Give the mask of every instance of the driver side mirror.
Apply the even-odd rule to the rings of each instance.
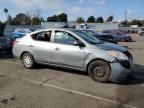
[[[74,46],[78,46],[83,47],[85,46],[81,41],[77,40],[78,41],[74,41]]]

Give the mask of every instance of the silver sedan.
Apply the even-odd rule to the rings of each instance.
[[[45,64],[67,68],[69,68],[79,70],[86,72],[88,72],[89,76],[94,80],[100,82],[106,82],[109,80],[115,82],[121,81],[121,80],[126,78],[126,76],[130,74],[133,66],[133,58],[132,56],[127,49],[118,45],[113,44],[98,40],[97,38],[80,30],[68,29],[62,29],[58,28],[60,29],[48,29],[36,31],[29,34],[20,39],[15,40],[13,48],[13,55],[21,59],[23,64],[26,68],[30,69],[34,67],[36,63]]]

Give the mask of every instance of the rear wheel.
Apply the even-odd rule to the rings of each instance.
[[[93,62],[89,64],[88,69],[88,73],[90,77],[94,80],[98,82],[107,82],[109,79],[111,72],[109,65],[107,62],[100,60],[95,60],[97,61],[93,61]]]
[[[24,66],[25,67],[29,69],[30,69],[34,68],[35,64],[35,63],[34,59],[32,55],[28,53],[24,53],[22,56],[22,62]]]

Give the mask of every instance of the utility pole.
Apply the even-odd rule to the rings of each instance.
[[[128,13],[127,9],[124,13],[125,21],[129,20],[127,19]]]

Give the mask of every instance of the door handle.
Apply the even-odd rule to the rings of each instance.
[[[29,47],[35,47],[33,45],[29,45]]]
[[[60,48],[55,48],[55,50],[60,50]]]

